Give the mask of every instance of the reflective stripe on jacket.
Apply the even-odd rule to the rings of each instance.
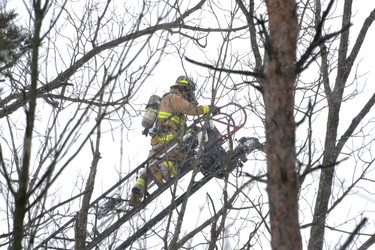
[[[178,126],[182,126],[182,127],[186,126],[186,122],[185,117],[181,116],[183,115],[178,116],[168,112],[163,111],[159,111],[158,114],[158,119],[164,119],[169,120],[173,122]]]

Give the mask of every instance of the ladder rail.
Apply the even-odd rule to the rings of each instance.
[[[170,212],[170,208],[171,209],[180,205],[184,200],[192,195],[202,187],[214,177],[214,176],[210,175],[206,175],[208,176],[205,176],[200,180],[198,182],[194,183],[189,193],[187,192],[184,193],[176,199],[174,203],[171,204],[164,209],[151,219],[144,225],[139,229],[119,246],[114,250],[121,250],[125,249],[138,239],[154,226],[159,222],[165,218]]]
[[[187,165],[181,169],[177,175],[155,191],[151,194],[137,206],[132,209],[126,213],[115,222],[102,232],[90,242],[87,245],[85,249],[88,250],[93,248],[111,234],[115,231],[122,225],[128,221],[137,213],[144,208],[162,193],[174,184],[176,180],[175,178],[181,179],[184,176],[189,172],[190,172],[191,168],[190,164],[187,161]]]

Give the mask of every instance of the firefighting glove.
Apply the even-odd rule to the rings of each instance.
[[[210,109],[211,113],[213,116],[219,114],[220,112],[220,108],[216,106],[212,105],[211,107],[210,105]]]

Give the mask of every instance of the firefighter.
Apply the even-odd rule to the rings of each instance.
[[[157,116],[156,125],[157,130],[156,134],[152,136],[151,143],[152,148],[149,154],[149,162],[154,162],[140,172],[132,191],[129,201],[129,205],[134,206],[138,205],[141,201],[148,184],[153,180],[150,180],[150,173],[159,186],[163,185],[163,180],[167,180],[172,177],[177,173],[177,168],[178,161],[183,159],[185,155],[179,143],[171,150],[167,150],[176,140],[180,141],[186,132],[186,116],[191,115],[202,115],[210,113],[215,114],[221,112],[218,107],[207,105],[197,105],[195,98],[195,83],[189,78],[185,76],[180,76],[170,88],[170,92],[166,93],[162,98]],[[163,155],[162,159],[158,159],[158,155]]]

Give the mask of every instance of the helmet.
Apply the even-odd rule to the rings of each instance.
[[[170,87],[172,89],[182,90],[186,90],[187,92],[185,95],[186,99],[190,102],[194,102],[195,100],[195,84],[189,77],[185,76],[179,76],[176,81],[175,84]]]
[[[171,88],[185,88],[191,90],[189,91],[194,91],[195,89],[195,84],[189,77],[185,76],[179,76],[176,81],[174,85],[171,86]]]

